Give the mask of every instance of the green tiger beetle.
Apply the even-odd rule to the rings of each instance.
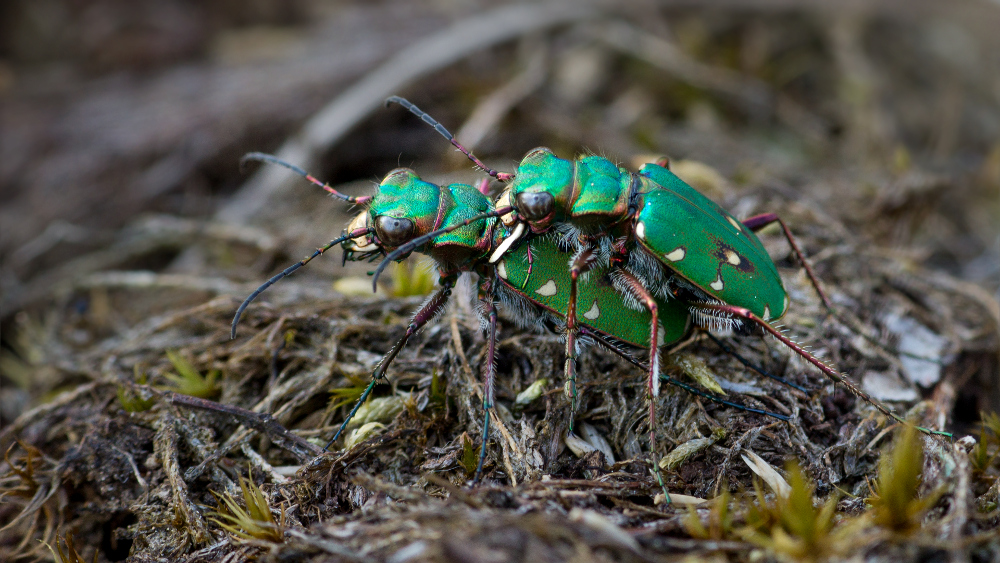
[[[786,224],[773,212],[740,221],[669,171],[667,160],[646,164],[635,174],[600,156],[584,156],[572,161],[559,158],[547,147],[530,150],[512,174],[492,170],[459,143],[445,127],[406,99],[394,96],[385,102],[399,104],[434,128],[481,170],[508,185],[496,202],[497,209],[514,208],[500,217],[511,233],[499,243],[488,261],[495,263],[521,238],[551,232],[561,233],[577,250],[568,265],[572,286],[566,304],[566,376],[575,408],[575,366],[579,277],[595,264],[607,264],[624,301],[637,301],[647,308],[678,300],[686,305],[696,325],[712,329],[766,332],[886,416],[906,425],[905,420],[770,324],[787,313],[789,299],[775,265],[754,231],[777,222],[828,311],[833,307]],[[651,393],[658,378],[657,354],[651,354],[649,381]],[[918,427],[924,433],[952,436],[948,433]],[[376,276],[390,259],[398,257],[390,254],[376,272]]]
[[[645,370],[650,369],[619,349],[618,342],[642,348],[659,347],[679,340],[688,332],[691,322],[687,306],[678,300],[655,300],[652,307],[629,306],[611,280],[611,264],[594,264],[584,281],[573,284],[564,263],[572,256],[559,247],[558,237],[540,236],[514,246],[504,245],[511,233],[497,218],[512,212],[509,206],[496,209],[485,194],[488,185],[485,181],[477,188],[466,184],[436,185],[422,180],[410,169],[395,169],[384,178],[373,196],[351,197],[340,193],[295,166],[268,154],[250,153],[242,160],[270,162],[288,168],[347,203],[367,205],[367,209],[354,218],[344,234],[268,280],[242,302],[232,322],[232,337],[245,308],[266,289],[339,243],[343,247],[345,260],[369,260],[385,254],[390,260],[404,257],[414,251],[428,255],[437,262],[441,287],[414,314],[402,338],[394,344],[374,371],[372,379],[326,448],[336,441],[409,338],[444,309],[460,273],[473,271],[480,276],[480,298],[488,349],[484,365],[484,412],[482,447],[475,482],[479,479],[486,451],[494,394],[497,318],[496,302],[502,304],[520,326],[559,324],[574,290],[577,299],[591,305],[578,326],[580,332]],[[661,380],[713,401],[786,421],[787,416],[730,402],[692,387],[660,373],[650,389],[654,396]]]

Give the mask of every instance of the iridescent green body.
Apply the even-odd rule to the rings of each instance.
[[[680,300],[646,296],[645,302],[622,293],[620,278],[631,276],[609,263],[598,263],[579,278],[580,272],[567,267],[567,262],[578,262],[581,256],[562,251],[558,235],[520,240],[499,221],[512,207],[496,208],[484,194],[487,185],[484,181],[478,188],[464,184],[440,186],[423,181],[410,169],[396,169],[386,176],[372,196],[355,197],[343,195],[292,164],[272,156],[254,152],[244,159],[271,162],[293,170],[343,201],[367,206],[352,222],[344,234],[268,280],[242,302],[232,322],[232,336],[244,310],[264,290],[339,243],[343,246],[346,260],[361,260],[384,255],[383,265],[417,251],[428,255],[438,263],[441,287],[416,311],[403,336],[396,342],[375,369],[370,382],[328,446],[337,440],[410,337],[445,308],[460,273],[473,271],[481,276],[480,297],[487,336],[487,351],[484,364],[483,406],[487,413],[483,421],[483,439],[477,479],[485,457],[496,374],[497,302],[506,303],[519,324],[540,324],[547,318],[567,323],[568,365],[573,363],[575,348],[569,334],[582,329],[591,337],[617,351],[616,341],[650,349],[650,394],[655,397],[661,379],[714,401],[732,404],[660,375],[658,349],[685,336],[692,319],[686,305]],[[576,176],[587,178],[595,193],[621,191],[621,176],[608,160],[596,158],[578,161]],[[599,196],[590,208],[604,213],[619,206],[603,206]],[[574,302],[584,304],[575,315],[567,315]],[[587,208],[582,197],[580,209]]]
[[[533,239],[507,253],[496,265],[497,275],[505,287],[560,317],[565,317],[569,302],[571,279],[567,264],[570,255],[559,250],[556,237],[542,236]],[[649,348],[651,313],[644,308],[630,308],[612,283],[610,265],[596,265],[583,279],[578,288],[579,323],[615,339],[637,347]],[[658,342],[660,346],[678,341],[686,334],[690,326],[690,315],[685,305],[677,300],[660,301],[658,311],[660,331]]]
[[[571,161],[558,158],[547,147],[532,150],[521,160],[510,187],[510,202],[515,205],[519,194],[547,193],[553,196],[556,204],[547,217],[528,221],[533,232],[540,233],[559,223],[571,223],[585,230],[606,228],[610,217],[624,218],[628,209],[631,175],[628,171],[599,156],[587,156]]]
[[[491,201],[475,187],[465,184],[437,185],[424,181],[411,170],[400,168],[389,173],[379,185],[365,213],[364,224],[373,225],[383,216],[412,221],[415,227],[412,235],[417,236],[459,223],[493,209]],[[565,317],[569,302],[570,275],[566,265],[571,256],[559,248],[556,237],[540,236],[517,246],[494,265],[497,277],[505,287],[559,317]],[[597,267],[586,275],[578,290],[579,318],[581,323],[601,333],[631,345],[649,348],[650,311],[640,307],[630,308],[610,280],[611,266],[605,265]],[[437,235],[416,249],[440,262],[443,277],[458,271],[478,271],[485,274],[483,257],[506,232],[493,233],[497,218],[490,217],[473,221],[450,232]],[[659,345],[669,344],[682,338],[689,328],[689,314],[686,307],[676,299],[662,303],[659,309],[660,329]],[[579,160],[584,177],[595,179],[597,184],[611,176],[610,162],[600,157]],[[389,249],[395,247],[373,234],[363,243]],[[350,260],[358,249],[357,238],[343,243]],[[517,319],[521,324],[530,324],[533,319]]]
[[[352,226],[377,225],[376,219],[383,216],[412,221],[414,227],[411,238],[429,233],[451,225],[456,225],[476,216],[494,210],[490,199],[473,186],[465,184],[436,185],[422,180],[411,169],[399,168],[389,173],[378,187],[364,217],[359,217]],[[466,264],[480,261],[490,249],[493,239],[493,227],[498,219],[489,217],[463,225],[450,232],[440,234],[416,249],[442,263],[449,269],[470,269]],[[343,242],[348,260],[354,259],[352,253],[375,246],[383,250],[400,246],[380,236],[377,231],[371,235]]]
[[[503,202],[509,201],[518,211],[517,217],[505,218],[509,224],[523,219],[534,233],[543,233],[562,224],[569,225],[585,237],[598,237],[620,232],[625,225],[640,248],[622,248],[622,254],[645,250],[669,270],[665,275],[647,271],[646,281],[656,284],[671,284],[670,290],[682,299],[694,302],[717,302],[746,308],[766,321],[778,318],[787,310],[788,299],[777,269],[756,235],[729,213],[665,168],[656,164],[647,164],[635,175],[600,156],[587,156],[571,161],[558,158],[549,149],[539,148],[529,152],[519,165]],[[533,202],[546,213],[522,209]],[[674,274],[687,283],[669,279]]]
[[[787,310],[788,298],[778,271],[759,239],[754,233],[724,209],[691,187],[670,171],[655,164],[646,164],[638,172],[643,181],[633,200],[637,209],[633,231],[638,243],[670,269],[705,293],[721,302],[746,308],[766,321],[781,317]]]

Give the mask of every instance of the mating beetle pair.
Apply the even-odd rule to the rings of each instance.
[[[583,333],[616,350],[614,340],[649,349],[650,447],[655,450],[655,400],[661,378],[658,348],[681,338],[693,322],[712,329],[760,327],[889,417],[902,419],[768,324],[786,312],[789,301],[776,268],[753,231],[778,221],[825,304],[830,305],[786,226],[772,213],[740,222],[657,163],[645,165],[638,173],[630,173],[601,157],[591,156],[572,161],[561,160],[545,148],[529,152],[514,174],[492,171],[456,141],[444,127],[404,99],[393,97],[387,101],[399,103],[431,125],[489,175],[509,185],[494,205],[486,196],[486,182],[478,188],[462,184],[438,186],[423,181],[410,170],[398,169],[387,175],[373,196],[347,197],[291,165],[266,154],[252,153],[243,159],[269,161],[290,168],[342,200],[369,206],[350,225],[345,234],[269,280],[243,302],[233,321],[233,334],[244,308],[265,289],[338,243],[344,246],[346,261],[386,256],[374,274],[375,280],[387,264],[415,251],[427,254],[438,263],[442,287],[415,313],[405,333],[380,362],[368,387],[331,442],[335,441],[408,339],[445,306],[460,272],[476,272],[481,278],[480,296],[488,347],[484,377],[484,431],[478,476],[486,452],[495,373],[497,302],[505,304],[517,321],[529,325],[547,317],[566,323],[566,375],[575,406],[575,362],[578,336]]]

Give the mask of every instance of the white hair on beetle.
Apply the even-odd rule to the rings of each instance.
[[[621,270],[615,269],[610,274],[612,285],[618,293],[627,308],[637,311],[642,311],[647,310],[644,305],[632,291]]]
[[[673,297],[670,292],[668,280],[674,275],[666,269],[659,259],[641,247],[636,247],[629,255],[629,259],[626,269],[644,281],[644,286],[656,297],[667,300]]]
[[[540,333],[545,333],[545,312],[521,294],[498,283],[496,295],[501,306],[518,327],[522,329],[530,329]]]

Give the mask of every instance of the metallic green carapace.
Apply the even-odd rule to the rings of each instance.
[[[377,225],[376,219],[383,216],[412,221],[414,226],[411,238],[428,233],[446,226],[454,225],[493,209],[492,202],[474,187],[466,184],[455,184],[440,186],[422,180],[412,170],[401,168],[390,172],[380,184],[368,209],[367,225]],[[478,259],[490,249],[492,228],[497,219],[489,218],[476,221],[440,235],[417,250],[434,254],[436,259],[451,262]],[[382,239],[381,246],[391,248],[396,246]]]
[[[521,245],[508,253],[496,265],[497,275],[505,286],[563,318],[568,308],[571,278],[566,264],[572,255],[559,251],[554,237],[542,236]],[[629,307],[609,280],[610,268],[606,266],[597,266],[584,277],[578,287],[578,321],[599,332],[631,345],[649,348],[651,314],[645,309],[637,310]],[[658,345],[670,344],[682,338],[688,331],[690,314],[682,302],[673,299],[668,301],[658,300],[658,315],[660,330]],[[530,269],[528,258],[529,246],[532,259]]]
[[[654,164],[647,164],[638,172],[656,185],[637,195],[638,211],[635,219],[634,232],[636,240],[670,269],[719,301],[748,309],[766,321],[781,317],[787,309],[788,299],[777,269],[756,235],[726,211],[664,168]]]
[[[519,213],[529,216],[529,223],[534,232],[542,232],[554,224],[568,222],[586,230],[592,227],[605,225],[609,217],[624,217],[627,210],[631,175],[627,170],[618,167],[604,157],[588,156],[572,161],[559,158],[546,148],[538,148],[528,153],[519,165],[510,189],[510,199],[512,203],[524,205],[526,201],[518,198],[523,194],[547,194],[553,203],[548,209],[547,216],[531,217],[530,210],[519,208]]]

